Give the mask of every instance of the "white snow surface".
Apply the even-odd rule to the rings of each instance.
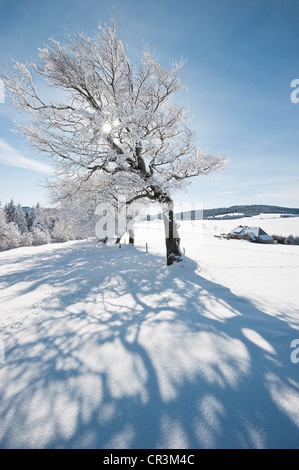
[[[260,245],[241,240],[226,240],[213,237],[226,226],[230,232],[236,221],[222,221],[216,231],[214,221],[183,221],[180,228],[182,246],[186,252],[183,262],[166,267],[162,222],[141,222],[136,229],[136,247],[100,245],[94,240],[22,248],[0,253],[0,337],[5,348],[5,362],[0,365],[0,448],[101,448],[105,449],[244,448],[299,448],[299,363],[291,362],[291,341],[299,338],[298,291],[299,246]],[[295,223],[293,219],[272,220],[273,231],[261,225],[268,233],[278,233],[283,224]],[[144,252],[148,242],[149,253]]]

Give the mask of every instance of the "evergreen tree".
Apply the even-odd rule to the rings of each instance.
[[[20,204],[16,205],[15,204],[12,198],[11,201],[5,205],[5,209],[6,219],[8,223],[15,223],[17,226],[21,234],[28,232],[28,228],[26,218],[23,210]]]
[[[13,222],[15,222],[16,214],[16,207],[14,203],[13,199],[11,199],[10,202],[5,205],[5,212],[6,220],[8,223]]]
[[[21,235],[16,224],[13,222],[7,222],[6,211],[0,206],[0,251],[7,250],[13,248],[17,248],[19,245]]]
[[[18,227],[22,235],[23,234],[28,232],[28,228],[26,219],[25,214],[20,204],[19,203],[16,207],[15,215],[15,219],[14,221]]]
[[[34,226],[35,226],[36,216],[36,212],[34,207],[32,207],[26,212],[25,216],[28,230],[31,232]]]

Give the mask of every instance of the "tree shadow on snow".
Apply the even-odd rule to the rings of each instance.
[[[6,276],[4,285],[9,286],[22,280],[21,296],[46,286],[53,287],[28,318],[15,329],[13,325],[6,333],[6,364],[0,364],[0,415],[2,426],[0,441],[1,448],[193,448],[299,448],[298,412],[299,404],[298,366],[290,361],[290,344],[297,332],[287,322],[265,313],[248,299],[237,296],[227,288],[200,275],[197,264],[188,258],[174,266],[165,267],[165,258],[129,247],[96,247],[92,242],[75,244],[72,249],[61,249],[38,256],[25,271]]]

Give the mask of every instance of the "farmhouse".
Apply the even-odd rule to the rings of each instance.
[[[252,227],[244,226],[240,225],[231,231],[228,235],[229,238],[238,239],[245,239],[253,242],[260,243],[273,243],[274,241],[272,237],[267,234],[264,230],[259,227]]]

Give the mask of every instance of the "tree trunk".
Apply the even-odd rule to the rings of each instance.
[[[182,255],[180,249],[180,240],[178,232],[178,226],[174,216],[173,209],[173,205],[172,201],[168,206],[168,210],[164,211],[163,217],[164,221],[166,241],[166,251],[167,265],[172,265],[174,261],[178,262],[182,260]]]
[[[132,228],[131,227],[128,231],[129,235],[129,244],[134,245],[134,232]]]

